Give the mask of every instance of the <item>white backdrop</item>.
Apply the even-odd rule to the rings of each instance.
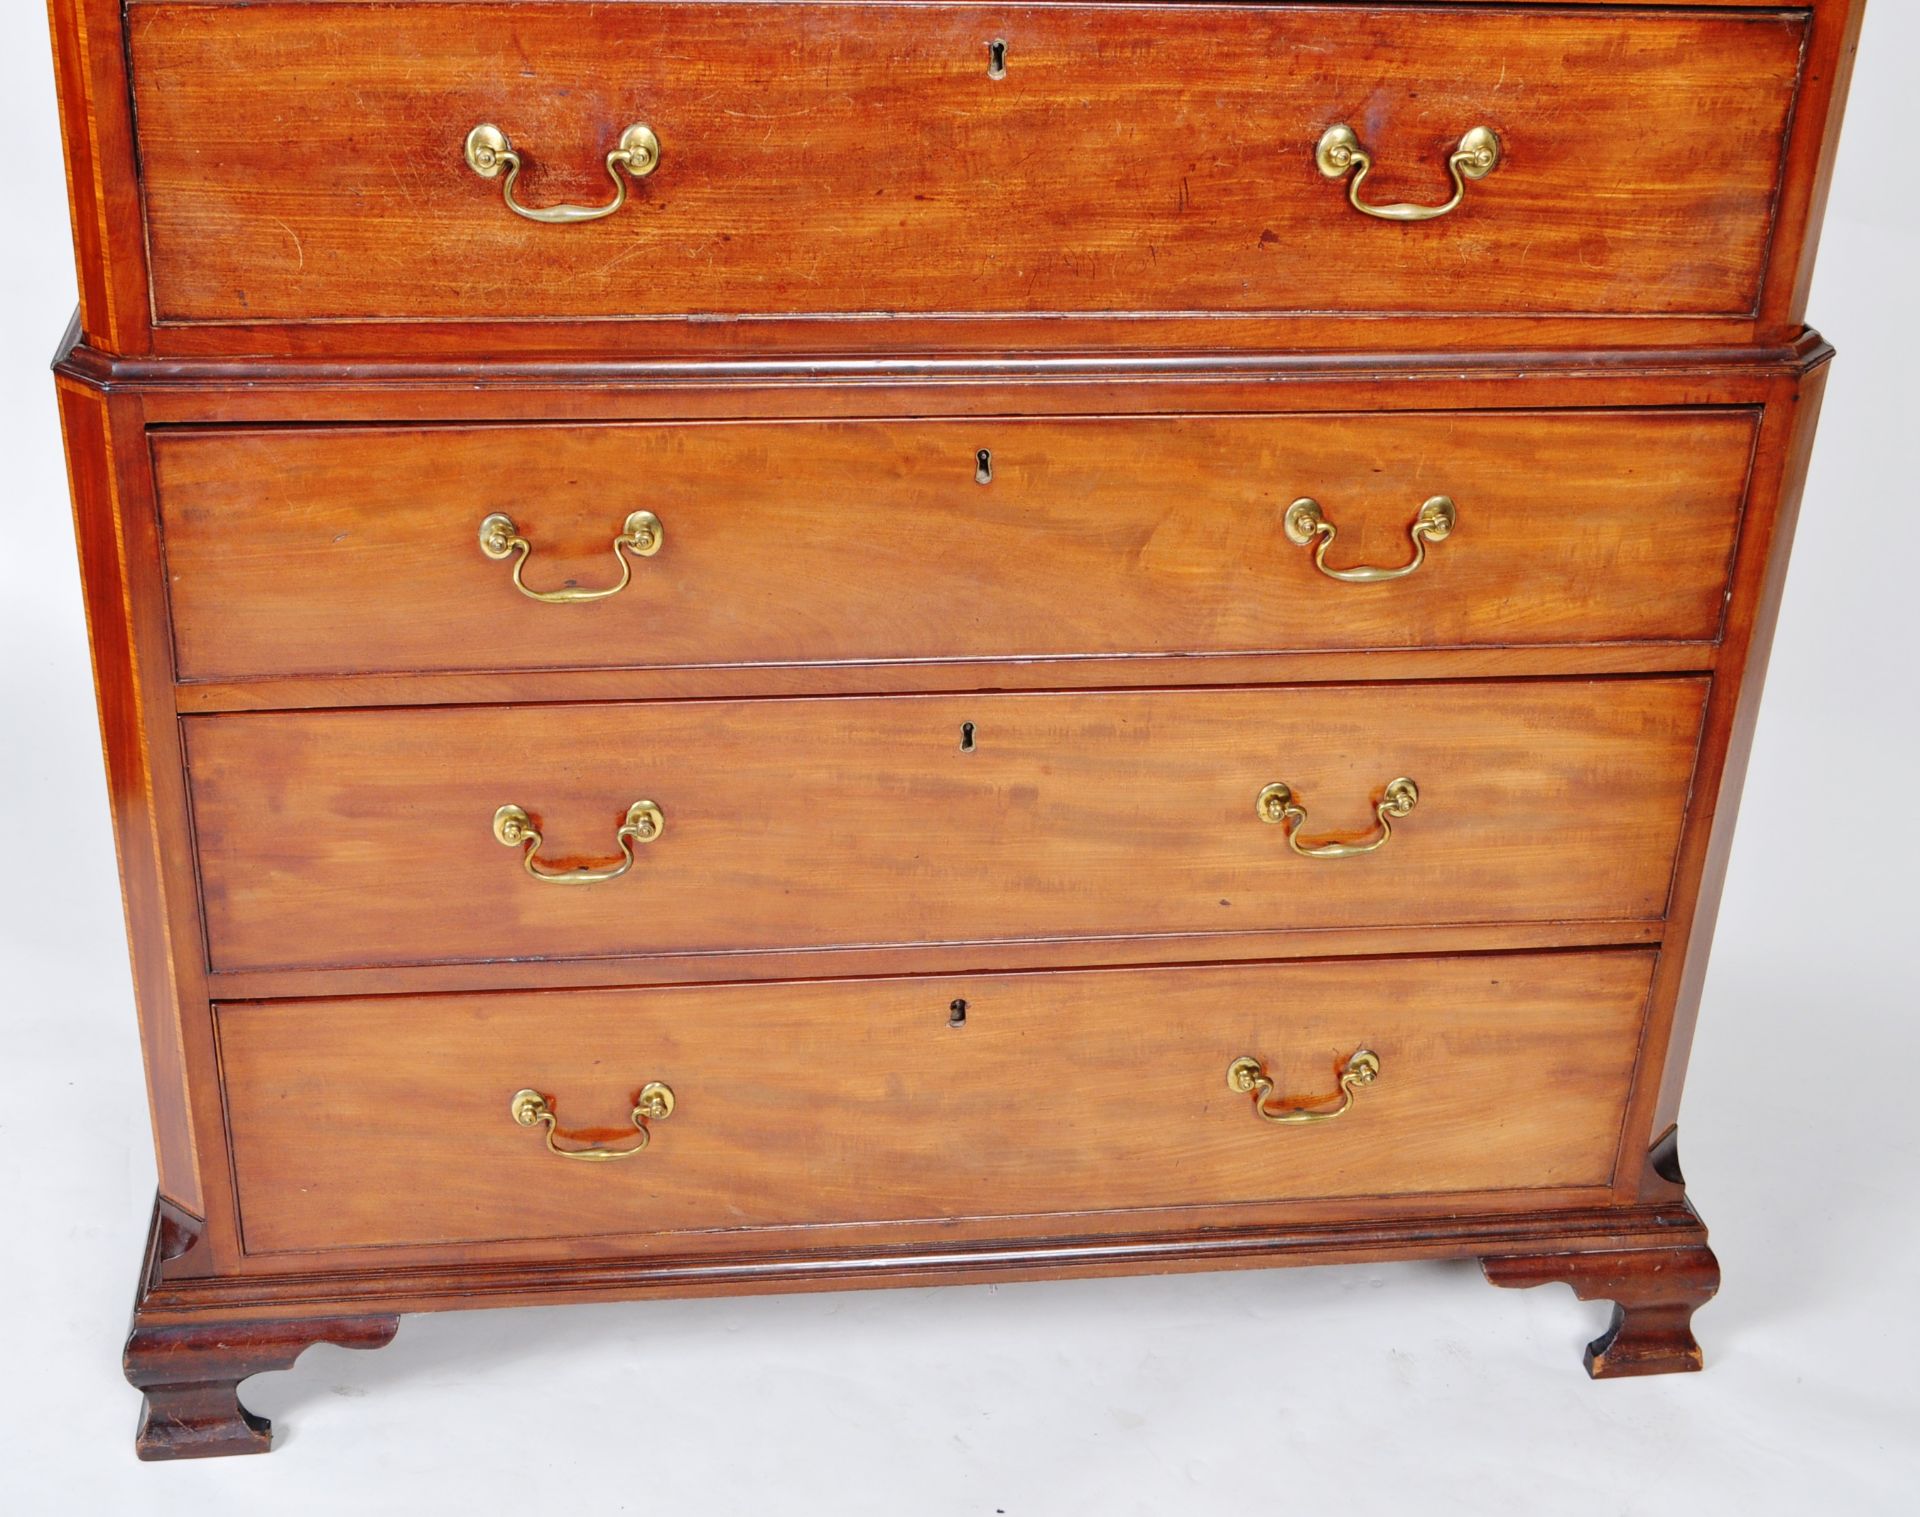
[[[118,1358],[154,1180],[49,360],[75,299],[44,7],[15,0],[0,13],[0,117],[6,220],[0,251],[0,763],[1,1167],[7,1211],[0,1289],[0,1509],[9,1512],[495,1512],[536,1502],[552,1511],[932,1517],[1281,1511],[1553,1514],[1911,1512],[1920,1498],[1920,1340],[1911,1291],[1920,1273],[1920,888],[1920,695],[1920,498],[1912,452],[1920,421],[1920,185],[1914,167],[1920,14],[1901,0],[1871,10],[1811,313],[1839,348],[1778,638],[1682,1125],[1684,1165],[1727,1275],[1721,1296],[1698,1316],[1707,1374],[1590,1385],[1577,1354],[1607,1315],[1564,1290],[1493,1291],[1470,1265],[1416,1265],[414,1317],[376,1354],[317,1347],[291,1372],[254,1381],[248,1402],[281,1422],[272,1457],[143,1467],[130,1452],[137,1397],[118,1376]]]

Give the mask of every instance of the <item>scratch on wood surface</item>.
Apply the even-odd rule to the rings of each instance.
[[[282,218],[275,216],[274,220],[287,234],[294,244],[298,258],[296,273],[303,272],[305,265],[304,246],[302,240],[294,229]]]

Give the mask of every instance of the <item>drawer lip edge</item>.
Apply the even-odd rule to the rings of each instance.
[[[208,1001],[214,1011],[277,1003],[489,995],[562,995],[578,991],[635,991],[841,983],[929,982],[1161,969],[1252,968],[1410,959],[1651,952],[1661,948],[1668,923],[1664,917],[1563,921],[1430,924],[1401,928],[1384,924],[1230,932],[1138,934],[988,941],[958,946],[1030,956],[1009,962],[912,969],[860,967],[864,954],[952,956],[957,945],[935,944],[911,948],[728,949],[711,952],[560,960],[477,961],[448,965],[405,965],[421,979],[446,969],[474,969],[473,983],[423,984],[372,990],[357,982],[361,977],[393,975],[395,968],[371,965],[340,969],[210,971]],[[736,971],[755,961],[814,960],[815,973],[779,967],[769,974],[603,975],[523,983],[483,982],[504,967],[533,970],[689,964]],[[1242,941],[1255,950],[1242,955],[1140,957],[1149,948],[1188,943],[1220,945]],[[1323,950],[1289,955],[1274,951],[1287,940],[1349,937],[1364,940],[1345,950]],[[1036,960],[1034,952],[1068,950],[1095,943],[1132,951],[1085,959]]]
[[[915,978],[1115,969],[1341,961],[1481,953],[1569,952],[1654,946],[1663,941],[1667,918],[1649,917],[1438,922],[1399,927],[1384,923],[1239,931],[1138,933],[811,947],[734,948],[650,955],[609,955],[364,965],[210,969],[208,979],[213,1004],[352,998],[371,993],[353,983],[364,977],[452,978],[455,983],[398,988],[378,993],[406,996],[554,992],[583,989],[639,989],[689,985],[763,984],[886,980],[899,975],[854,967],[862,956],[883,955],[912,959],[961,953],[1023,955],[1095,952],[1104,944],[1114,951],[1091,960],[909,972]],[[1277,955],[1272,950],[1288,940],[1319,939],[1350,934],[1367,940],[1400,932],[1437,940],[1433,946]],[[737,971],[765,960],[853,961],[847,967],[806,974],[778,971],[765,977]],[[535,974],[586,970],[588,979],[485,985],[475,983],[503,968]],[[1260,938],[1264,951],[1248,957],[1206,956],[1201,947]],[[1510,935],[1516,940],[1496,946],[1442,947],[1448,934]],[[1169,959],[1136,957],[1149,948],[1194,944],[1193,954]],[[698,966],[690,976],[661,975],[660,966]],[[286,983],[311,983],[312,988],[287,991]],[[655,978],[646,978],[644,966],[655,966]]]
[[[1721,639],[1716,637],[1428,646],[1027,655],[612,666],[521,669],[399,670],[177,679],[174,684],[180,718],[458,707],[641,704],[695,700],[758,701],[1020,694],[1089,694],[1216,688],[1320,687],[1334,685],[1710,677],[1719,662]],[[1378,676],[1353,673],[1352,661],[1417,659],[1437,666],[1432,672]],[[614,693],[604,683],[620,681],[712,681],[725,689]],[[1341,671],[1312,679],[1300,668],[1249,679],[1245,664],[1299,666],[1310,660],[1339,660]],[[1593,659],[1591,668],[1530,669],[1529,660],[1549,662],[1568,657]],[[534,696],[501,692],[529,682],[551,682],[554,693]],[[738,688],[752,678],[793,679],[799,687]],[[354,687],[412,693],[408,699],[390,694],[351,699]],[[490,693],[470,694],[477,678],[506,682]],[[1140,681],[1116,678],[1145,666],[1160,666]],[[877,685],[857,678],[867,674],[899,678],[899,684]],[[974,675],[975,681],[943,682],[928,675]],[[1084,669],[1096,672],[1092,681],[1066,679]],[[1513,661],[1512,668],[1488,668],[1488,659]],[[1225,680],[1204,677],[1222,667],[1231,671]],[[1448,664],[1469,665],[1449,673]]]
[[[281,353],[152,355],[122,354],[92,345],[73,327],[52,367],[62,377],[99,387],[194,391],[214,387],[368,390],[464,387],[480,372],[495,386],[604,388],[618,385],[679,387],[691,384],[946,385],[1010,380],[1097,383],[1158,378],[1185,381],[1310,378],[1346,379],[1370,373],[1432,379],[1524,376],[1541,373],[1627,377],[1642,373],[1753,371],[1803,374],[1830,361],[1836,351],[1817,328],[1803,324],[1789,340],[1605,346],[1361,347],[1281,348],[1263,344],[1179,351],[1040,349],[987,353],[935,353],[900,345],[850,352],[779,352],[758,360],[729,355],[622,357],[514,353],[486,359],[394,355],[391,350],[308,357]]]

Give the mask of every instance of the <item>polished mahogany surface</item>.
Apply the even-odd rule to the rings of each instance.
[[[1664,915],[1708,689],[1701,679],[1629,680],[732,701],[229,715],[188,719],[186,744],[212,968],[233,970],[760,949],[1486,922],[1650,920]],[[658,805],[665,824],[623,877],[579,888],[532,877],[491,827],[501,805],[523,807],[541,834],[540,870],[596,869],[623,859],[615,834],[639,800]],[[1389,783],[1405,775],[1419,787],[1417,805],[1374,856],[1331,861],[1299,856],[1289,840],[1380,838],[1375,812]],[[1289,785],[1308,819],[1299,827],[1263,822],[1257,799],[1275,781]]]
[[[1719,1278],[1678,1164],[1677,1107],[1830,348],[1805,325],[1805,299],[1863,6],[1858,1],[941,5],[533,0],[51,0],[81,302],[57,371],[160,1177],[125,1369],[144,1396],[143,1458],[264,1451],[271,1436],[235,1388],[318,1342],[378,1347],[407,1312],[472,1306],[1424,1257],[1479,1257],[1496,1285],[1562,1282],[1617,1309],[1587,1360],[1596,1377],[1698,1369],[1691,1319]]]
[[[1032,419],[198,430],[156,434],[153,445],[180,676],[201,681],[361,671],[482,671],[1063,657],[1111,662],[1130,656],[1714,640],[1759,422],[1753,410],[1624,410]],[[1329,567],[1406,566],[1422,504],[1443,493],[1456,507],[1456,526],[1401,585],[1359,589],[1326,576],[1284,530],[1288,505],[1311,496],[1338,532]],[[517,593],[507,564],[477,548],[479,524],[504,513],[531,548],[521,578],[535,590],[614,588],[623,578],[610,546],[633,509],[660,519],[658,552],[633,564],[631,584],[600,602],[554,606]]]
[[[1382,1182],[1413,1194],[1592,1187],[1608,1184],[1654,958],[1648,950],[1578,955],[1479,956],[1027,975],[223,1005],[217,1011],[243,1224],[249,1254],[629,1235],[629,1246],[670,1252],[680,1232],[997,1217],[1028,1231],[1073,1236],[1083,1213],[1332,1198],[1377,1211]],[[1225,1077],[1236,1057],[1261,1058],[1289,1097],[1328,1099],[1348,1058],[1366,1048],[1382,1066],[1346,1119],[1292,1129],[1263,1122]],[[509,1097],[525,1086],[546,1094],[573,1142],[614,1151],[635,1145],[634,1093],[657,1079],[676,1093],[672,1117],[651,1122],[646,1152],[620,1162],[566,1162],[509,1117]],[[311,1114],[328,1109],[328,1140],[316,1150]]]
[[[1809,18],[1805,11],[1580,10],[1537,6],[674,4],[186,4],[133,0],[128,28],[157,321],[168,323],[760,316],[1426,313],[1749,316],[1760,298]],[[1378,161],[1367,192],[1381,201],[1446,198],[1446,159],[1469,128],[1487,126],[1507,145],[1507,161],[1469,190],[1457,229],[1438,238],[1370,225],[1315,168],[1315,143],[1335,123],[1350,123]],[[495,123],[527,160],[519,195],[531,207],[612,199],[604,157],[631,123],[657,132],[661,158],[615,217],[533,237],[460,155],[470,130]],[[991,75],[993,40],[1004,42],[1003,76]]]

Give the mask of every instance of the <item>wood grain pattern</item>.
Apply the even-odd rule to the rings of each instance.
[[[186,721],[211,958],[222,969],[399,963],[1259,928],[1649,917],[1664,909],[1706,693],[1703,680],[1627,681],[1069,695],[1010,695],[220,716]],[[666,831],[624,879],[575,888],[531,880],[490,831],[496,807],[520,804],[544,833],[547,868],[617,861],[614,834],[629,805],[645,797],[665,809]],[[1255,812],[1261,787],[1284,779],[1310,811],[1309,836],[1369,836],[1382,787],[1401,774],[1420,783],[1420,808],[1377,855],[1331,862],[1301,858]]]
[[[1752,316],[1758,305],[1807,23],[1805,12],[1466,6],[1081,6],[294,4],[133,3],[128,18],[156,316],[165,323],[413,318],[570,319],[670,315],[1394,312]],[[606,200],[604,156],[629,122],[645,119],[662,137],[663,163],[619,216],[561,230],[520,221],[461,160],[461,142],[480,121],[499,123],[526,154],[529,203]],[[1337,121],[1351,122],[1376,155],[1371,194],[1432,202],[1446,198],[1445,157],[1470,125],[1492,126],[1509,156],[1453,218],[1414,227],[1363,218],[1314,167],[1313,145]],[[1010,47],[1006,79],[988,78],[986,44],[999,35]],[[886,151],[875,151],[874,122],[892,123]]]
[[[1480,1188],[1552,1188],[1607,1180],[1654,956],[1623,954],[1402,961],[494,997],[221,1006],[221,1045],[248,1252],[377,1244],[476,1243],[511,1238],[1090,1210]],[[613,1146],[641,1084],[665,1080],[679,1100],[641,1155],[606,1165],[562,1161],[507,1114],[514,1091],[529,1086],[548,1096],[563,1127],[591,1128]],[[1270,1126],[1226,1086],[1226,1066],[1242,1053],[1262,1058],[1287,1090],[1307,1096],[1337,1087],[1337,1069],[1362,1045],[1380,1055],[1382,1076],[1338,1122],[1297,1129]]]
[[[130,492],[117,451],[138,428],[125,408],[78,386],[63,382],[58,396],[126,929],[162,1196],[192,1212],[207,1204],[196,1145],[190,1070],[193,1054],[210,1048],[204,1014],[195,1020],[198,921],[191,869],[179,871],[183,812],[178,747],[163,740],[174,731],[166,679],[153,679],[153,615],[159,608],[152,516]],[[177,951],[183,935],[192,948],[184,966]],[[91,860],[76,864],[106,870],[111,861]]]
[[[1803,327],[1841,135],[1841,130],[1865,17],[1866,0],[1829,0],[1816,14],[1802,67],[1802,92],[1782,181],[1780,219],[1776,226],[1776,254],[1768,275],[1769,293],[1762,305],[1776,305],[1783,322]]]
[[[87,340],[107,352],[144,352],[151,343],[151,292],[148,286],[143,211],[135,161],[131,101],[121,0],[47,0],[79,293],[79,323]]]
[[[1756,425],[1753,412],[1625,412],[1110,419],[422,429],[203,431],[158,434],[154,442],[180,676],[192,680],[348,672],[657,667],[1699,640],[1716,637]],[[535,588],[619,583],[608,546],[629,511],[645,506],[663,519],[666,546],[611,600],[561,607],[528,600],[473,542],[482,518],[504,511],[534,547],[524,576]],[[1358,587],[1328,580],[1279,528],[1288,501],[1313,494],[1340,531],[1330,564],[1405,565],[1419,503],[1442,492],[1459,503],[1459,526],[1410,579]]]

